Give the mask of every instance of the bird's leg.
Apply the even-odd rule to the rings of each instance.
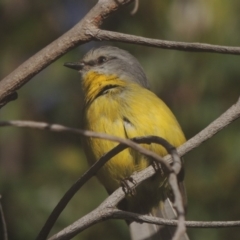
[[[164,172],[163,169],[162,164],[157,161],[153,161],[152,164],[153,167],[156,172],[161,174],[161,176],[164,176]]]
[[[136,183],[132,177],[131,176],[127,178],[126,178],[122,180],[121,180],[120,184],[125,194],[128,195],[134,196],[136,194],[136,190],[135,187],[132,190],[131,187],[129,185],[128,181],[132,183],[135,186],[136,184]]]

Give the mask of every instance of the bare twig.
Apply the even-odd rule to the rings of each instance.
[[[104,133],[99,133],[86,130],[77,129],[63,126],[64,125],[55,124],[51,124],[42,122],[26,121],[15,120],[13,121],[0,121],[0,127],[7,126],[15,126],[19,127],[32,128],[42,130],[47,130],[57,132],[67,132],[76,134],[88,137],[100,138],[101,139],[108,140],[124,144],[147,156],[155,159],[164,165],[169,172],[171,171],[171,168],[169,164],[164,161],[162,157],[161,157],[157,154],[139,145],[128,139],[121,138],[116,136],[109,135]]]
[[[225,112],[219,117],[210,124],[204,129],[192,138],[190,139],[184,144],[177,149],[178,152],[180,156],[181,156],[188,152],[197,147],[205,141],[209,139],[219,132],[224,128],[240,117],[240,99],[239,97],[238,101]]]
[[[161,225],[173,226],[177,226],[179,220],[175,220],[171,219],[172,220],[156,217],[154,217],[150,215],[142,215],[130,212],[128,212],[113,208],[110,208],[111,213],[109,217],[109,219],[124,219],[130,221],[135,221],[141,223],[145,222],[146,223]],[[236,227],[240,227],[240,221],[185,221],[186,226],[189,228],[223,228]],[[109,196],[110,199],[113,196]]]
[[[0,217],[2,224],[3,236],[3,240],[8,240],[7,227],[7,225],[5,219],[3,210],[2,206],[1,201],[2,196],[0,194]]]
[[[82,218],[76,221],[69,226],[52,236],[49,240],[61,240],[70,239],[75,236],[82,231],[91,226],[99,222],[104,221],[110,219],[124,219],[130,221],[134,221],[142,223],[144,222],[152,224],[160,225],[177,226],[179,220],[169,220],[155,217],[147,215],[141,215],[134,213],[123,211],[117,209],[112,205],[116,205],[119,201],[125,197],[125,193],[122,190],[122,188],[119,188],[111,195],[97,208]],[[240,221],[186,221],[185,223],[187,227],[192,228],[217,228],[236,227],[240,227]]]
[[[172,165],[172,170],[169,174],[168,180],[174,195],[174,206],[177,212],[178,221],[177,228],[173,237],[173,240],[177,240],[186,232],[185,219],[185,214],[183,201],[182,196],[179,189],[177,176],[179,173],[182,167],[182,163],[180,157],[177,152],[175,147],[174,147],[163,139],[158,137],[152,136],[148,136],[151,140],[151,142],[158,143],[165,147],[165,148],[169,154],[171,154],[173,164]]]
[[[91,36],[95,38],[96,41],[100,41],[104,40],[109,41],[114,41],[141,45],[153,47],[159,47],[157,48],[176,50],[182,51],[197,52],[201,52],[216,53],[225,54],[240,55],[240,47],[231,47],[227,46],[215,45],[203,43],[193,43],[181,42],[162,40],[154,39],[122,33],[104,30],[96,29],[92,29],[91,34]]]
[[[210,138],[227,126],[240,117],[240,97],[237,102],[218,118],[210,124],[204,129],[192,138],[185,143],[179,147],[177,149],[179,155],[182,156],[198,146],[202,143]],[[57,124],[50,124],[41,122],[27,121],[22,121],[17,120],[13,121],[0,121],[0,126],[13,126],[20,127],[33,128],[43,130],[47,130],[59,132],[68,132],[76,134],[79,134],[90,137],[97,137],[126,144],[132,144],[132,142],[128,142],[129,140],[107,135],[108,134],[96,133],[67,127]],[[163,158],[166,159],[171,164],[171,156],[167,156]],[[133,146],[128,145],[132,148]],[[155,155],[152,157],[155,158]]]
[[[131,10],[131,15],[135,15],[137,13],[139,6],[139,0],[134,0],[134,7],[132,11]]]
[[[175,148],[171,150],[171,154],[173,162],[172,168],[173,170],[173,172],[169,174],[169,183],[173,192],[174,198],[174,206],[177,212],[178,221],[177,228],[174,235],[172,240],[177,240],[186,232],[185,219],[185,214],[183,201],[182,196],[179,189],[178,183],[177,176],[180,171],[182,167],[180,156],[178,154]]]

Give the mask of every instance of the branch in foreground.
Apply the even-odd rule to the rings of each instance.
[[[198,146],[203,142],[210,138],[222,129],[238,118],[239,118],[240,114],[240,99],[236,103],[217,119],[207,127],[194,137],[178,148],[178,151],[181,156]],[[91,134],[90,132],[87,132],[76,129],[70,128],[55,124],[40,123],[28,121],[10,121],[6,122],[0,122],[0,126],[10,126],[27,127],[41,129],[49,130],[59,132],[69,132],[77,134],[81,134],[85,132],[86,136],[90,136],[94,137],[96,133]],[[154,169],[151,166],[146,169],[142,171],[143,176],[144,180],[155,173]],[[169,156],[167,156],[163,159],[166,160],[171,161]],[[108,136],[107,140],[111,140],[111,137]],[[116,137],[113,141],[117,141]]]
[[[42,240],[46,239],[53,226],[61,213],[68,203],[79,189],[92,177],[96,174],[99,169],[109,160],[114,156],[119,153],[125,149],[130,147],[121,143],[115,147],[108,152],[103,156],[89,168],[87,172],[84,173],[82,177],[78,179],[64,195],[58,203],[57,205],[52,212],[42,228],[36,239],[38,240]],[[153,137],[149,136],[151,137],[146,137],[130,139],[136,143],[144,143],[149,144],[153,142],[159,143],[159,142],[163,144],[170,152],[173,148],[175,150],[167,141],[161,138],[157,137]],[[137,183],[133,185],[135,187],[142,181],[146,178],[142,179]],[[130,183],[129,181],[128,186],[132,185],[131,181]],[[177,187],[177,182],[175,183],[171,183],[176,185]]]
[[[102,23],[104,19],[117,10],[121,7],[132,2],[134,0],[99,0],[97,3],[82,20],[66,33],[44,48],[26,61],[6,77],[0,81],[0,108],[8,102],[14,98],[16,98],[16,94],[15,91],[17,90],[43,69],[70,50],[75,47],[81,44],[88,42],[92,40],[92,36],[86,33],[87,29],[98,28]]]
[[[163,160],[164,159],[157,154],[139,145],[128,139],[121,138],[116,136],[109,135],[104,133],[99,133],[91,131],[78,129],[74,128],[66,127],[62,125],[56,124],[51,124],[42,122],[28,121],[14,120],[12,121],[0,121],[0,127],[11,126],[12,126],[37,129],[42,130],[47,130],[57,132],[67,132],[76,134],[81,135],[87,137],[99,138],[101,139],[108,140],[124,144],[125,145],[132,148],[137,151],[149,157],[153,158],[158,161],[165,166],[168,171],[171,172],[171,166]]]
[[[60,132],[65,131],[80,134],[85,136],[89,136],[94,137],[116,141],[123,143],[113,149],[104,156],[91,167],[66,193],[53,211],[36,239],[45,239],[60,214],[70,200],[83,184],[91,178],[110,158],[126,148],[131,147],[145,155],[150,156],[164,165],[168,172],[172,172],[172,168],[158,155],[136,144],[129,140],[107,135],[107,134],[98,133],[70,128],[55,124],[40,123],[28,121],[11,121],[7,122],[0,122],[0,126],[9,126],[28,127],[56,131]],[[178,174],[180,170],[181,166],[181,162],[174,147],[170,145],[167,141],[158,137],[150,136],[148,137],[136,138],[132,141],[139,143],[155,143],[162,144],[166,148],[168,152],[173,154],[173,158],[178,160],[175,160],[174,171],[176,173],[171,173],[169,178],[169,182],[174,192],[175,198],[175,204],[177,211],[181,217],[180,225],[184,226],[184,210],[180,193],[178,187],[176,174]],[[181,227],[179,233],[184,232],[186,227]]]
[[[206,140],[215,134],[223,128],[239,117],[240,113],[240,100],[238,100],[238,102],[225,112],[221,117],[216,120],[205,129],[196,136],[190,140],[193,143],[197,146],[200,144],[200,141],[204,141]],[[143,176],[147,177],[147,175],[145,174],[153,175],[154,173],[153,169],[149,169],[152,167],[148,167],[150,168],[144,170],[140,173],[136,174],[143,174]],[[73,225],[71,225],[70,229],[74,228],[78,233],[78,227]],[[192,149],[193,147],[192,145],[191,148],[186,144],[188,146],[188,150]],[[240,224],[237,222],[230,222],[234,224]],[[59,234],[61,235],[61,231],[60,233],[56,235],[60,235]],[[184,147],[185,143],[184,145],[181,147]],[[198,142],[196,140],[197,138]],[[183,150],[182,150],[183,152],[185,151]],[[134,181],[137,182],[137,180]]]
[[[120,188],[114,192],[111,196],[111,198],[108,197],[99,207],[79,220],[52,237],[51,239],[68,239],[73,237],[83,230],[100,221],[106,220],[111,218],[111,213],[112,213],[111,209],[116,209],[117,204],[125,197],[125,192]],[[174,147],[170,145],[167,141],[161,138],[154,136],[150,136],[141,138],[137,138],[133,139],[139,143],[150,143],[152,142],[157,143],[161,142],[164,147],[166,146],[167,150],[175,154],[176,151]],[[94,165],[99,165],[99,164],[103,165],[106,160],[105,158],[107,154],[109,158],[113,155],[115,155],[127,147],[120,144],[110,151],[103,157],[97,161]],[[132,176],[133,182],[130,181],[128,184],[130,189],[136,188],[142,181],[149,177],[141,173],[143,172],[139,172],[138,174]],[[175,238],[176,239],[184,233],[185,227],[185,221],[184,223],[185,218],[181,216],[180,224],[175,224],[178,226],[176,232],[177,234]],[[176,188],[173,191],[180,195],[180,192],[178,188],[177,177],[174,179],[172,179],[170,184]],[[130,218],[122,217],[125,219],[132,219]],[[89,170],[93,170],[93,166]],[[156,173],[154,169],[152,173]],[[179,203],[182,204],[182,210],[183,208],[183,203]],[[177,205],[177,210],[179,210],[178,207]],[[176,199],[179,201],[179,198]]]
[[[233,105],[225,112],[219,117],[210,124],[204,129],[192,138],[190,139],[184,144],[178,148],[177,149],[180,156],[184,155],[185,154],[193,149],[197,147],[205,141],[209,139],[226,127],[234,121],[240,117],[240,97],[234,105]]]
[[[173,237],[172,240],[178,240],[186,233],[185,218],[185,213],[183,201],[182,196],[180,192],[178,183],[177,176],[180,171],[182,167],[182,163],[180,158],[175,148],[171,151],[172,161],[173,159],[173,164],[172,166],[173,172],[169,174],[169,176],[168,180],[170,185],[173,192],[174,200],[174,205],[177,212],[178,222],[177,228]]]
[[[147,215],[141,215],[134,213],[118,210],[120,209],[111,209],[110,208],[111,212],[109,219],[123,219],[131,221],[135,221],[141,223],[145,222],[146,223],[161,225],[173,226],[177,226],[178,222],[178,220],[170,220],[151,216]],[[223,228],[236,227],[240,227],[240,221],[185,221],[185,225],[189,228]]]
[[[210,124],[204,129],[185,143],[179,147],[177,149],[179,155],[182,156],[198,146],[205,141],[212,137],[224,128],[240,117],[240,97],[237,102],[218,118]],[[39,129],[40,130],[46,130],[58,132],[66,132],[83,135],[89,137],[96,137],[103,138],[107,140],[114,141],[125,144],[130,147],[134,148],[133,143],[128,141],[127,139],[123,139],[112,136],[105,134],[93,133],[95,132],[81,130],[73,128],[66,127],[62,125],[56,124],[50,124],[42,122],[26,121],[17,120],[13,121],[0,121],[0,127],[10,126]],[[171,163],[171,159],[169,155],[164,157],[164,159]],[[129,144],[133,144],[133,145],[128,145]],[[155,154],[153,157],[155,158]]]
[[[118,201],[124,198],[126,194],[122,190],[122,188],[119,188],[111,195],[97,208],[82,218],[76,221],[72,224],[51,237],[49,240],[61,240],[70,239],[90,226],[103,221],[110,219],[124,219],[130,221],[135,221],[141,223],[145,222],[147,223],[159,225],[177,226],[178,222],[177,220],[168,220],[147,215],[141,215],[129,212],[122,211],[113,207],[113,205],[116,205]],[[185,225],[190,228],[217,228],[236,227],[240,227],[240,221],[185,221]]]

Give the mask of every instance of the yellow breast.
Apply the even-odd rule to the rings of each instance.
[[[113,75],[106,76],[91,72],[83,78],[83,86],[85,93],[84,128],[90,130],[97,132],[101,132],[124,138],[131,138],[139,136],[156,135],[164,138],[176,147],[180,145],[186,140],[177,121],[167,106],[152,92],[134,83],[124,81]],[[109,193],[119,187],[120,181],[130,176],[134,171],[138,171],[147,167],[150,163],[150,161],[138,153],[132,150],[126,149],[112,159],[99,171],[98,177]],[[89,163],[91,164],[98,160],[101,156],[113,148],[117,143],[105,140],[89,138],[84,140],[84,147]],[[155,143],[150,145],[143,145],[147,148],[154,151],[162,156],[166,154],[165,149]],[[99,95],[99,93],[108,85],[116,86]]]

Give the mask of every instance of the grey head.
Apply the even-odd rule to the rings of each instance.
[[[123,80],[130,81],[134,82],[146,88],[149,88],[149,83],[147,78],[142,67],[136,58],[126,51],[112,46],[100,46],[102,47],[92,49],[84,55],[82,61],[73,63],[65,63],[64,66],[74,69],[79,71],[83,77],[87,72],[91,71],[95,71],[102,74],[112,75],[112,74],[116,75]]]

